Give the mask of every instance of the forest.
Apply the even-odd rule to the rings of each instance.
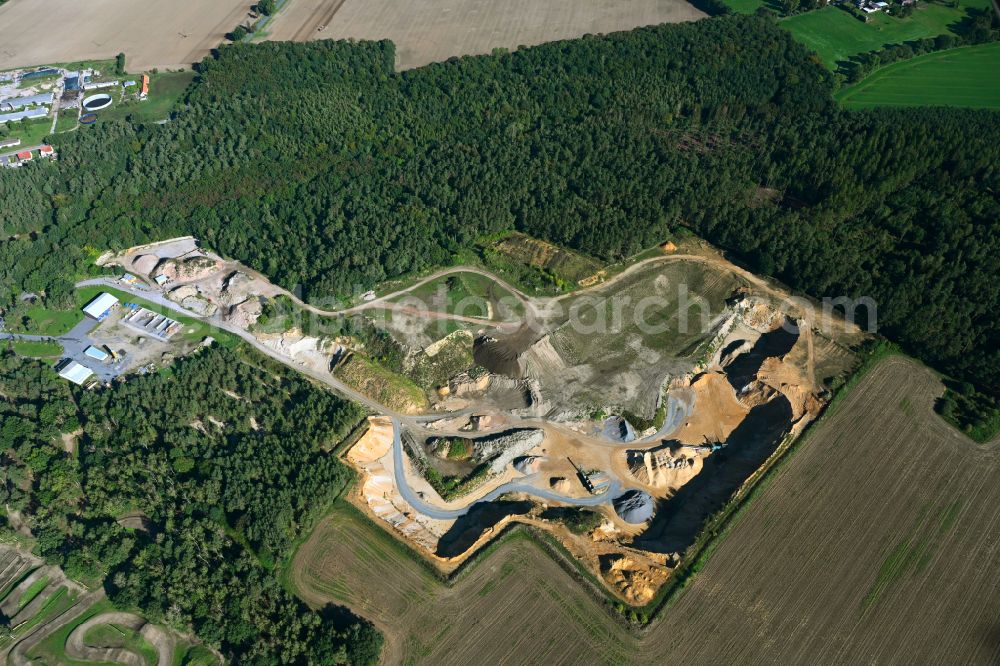
[[[1000,283],[996,258],[1000,243],[1000,118],[996,112],[932,109],[845,111],[835,106],[833,76],[767,16],[728,16],[561,42],[488,56],[464,57],[396,74],[391,42],[234,43],[200,64],[198,79],[168,125],[111,124],[59,138],[60,162],[0,174],[0,238],[0,306],[11,306],[23,290],[43,295],[54,305],[66,304],[74,276],[86,273],[96,251],[179,234],[196,234],[208,247],[251,264],[287,288],[300,284],[307,298],[347,296],[385,279],[449,262],[481,236],[513,228],[612,262],[688,228],[730,252],[735,259],[815,297],[870,297],[878,303],[877,328],[924,361],[991,394],[1000,391]]]
[[[362,417],[361,410],[263,358],[212,347],[174,364],[170,369],[93,391],[72,390],[44,364],[0,351],[0,502],[19,512],[36,541],[36,552],[77,580],[102,585],[119,608],[136,609],[151,621],[167,623],[220,649],[231,663],[362,664],[377,662],[382,638],[373,627],[341,608],[313,612],[281,585],[279,574],[295,543],[343,489],[350,472],[325,449],[344,438]],[[65,450],[61,434],[75,433],[77,453]],[[123,527],[124,516],[141,519],[144,529]]]

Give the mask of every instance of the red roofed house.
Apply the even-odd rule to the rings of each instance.
[[[31,161],[33,157],[31,151],[19,151],[17,154],[18,161],[25,162]]]
[[[53,157],[55,154],[54,148],[49,145],[43,145],[40,149],[40,157]]]
[[[147,74],[143,74],[141,78],[141,86],[139,96],[140,99],[146,99],[148,95],[149,89],[149,77]]]

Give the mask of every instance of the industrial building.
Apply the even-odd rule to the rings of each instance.
[[[4,99],[0,101],[0,110],[5,111],[14,111],[23,108],[44,105],[51,105],[54,99],[53,93],[41,93],[35,95]]]
[[[106,351],[94,346],[88,346],[84,351],[85,355],[100,362],[105,362],[111,357]]]
[[[26,118],[31,119],[47,117],[50,111],[44,107],[35,107],[37,108],[26,109],[3,114],[0,114],[0,123],[15,121],[19,121]]]
[[[94,374],[92,370],[74,361],[69,361],[58,370],[59,376],[72,382],[78,385],[83,385]]]
[[[91,301],[83,308],[83,312],[88,316],[101,322],[118,303],[118,299],[108,293],[103,292]]]

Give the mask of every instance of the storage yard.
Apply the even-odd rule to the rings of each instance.
[[[402,4],[388,0],[294,0],[267,26],[266,37],[272,40],[307,41],[313,39],[391,39],[396,45],[396,64],[398,69],[408,69],[456,56],[487,53],[496,48],[516,49],[519,45],[530,45],[589,34],[614,32],[646,25],[694,20],[706,15],[684,0],[634,0],[625,4],[608,0],[517,0],[506,4],[483,0],[418,0]]]

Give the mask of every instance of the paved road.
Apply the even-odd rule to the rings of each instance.
[[[402,497],[418,512],[431,518],[446,520],[458,518],[468,513],[474,505],[483,502],[491,502],[508,493],[522,493],[532,495],[550,501],[576,506],[596,506],[608,503],[621,492],[621,483],[613,478],[606,493],[578,498],[565,496],[524,482],[535,477],[534,475],[511,481],[501,485],[483,497],[471,502],[466,506],[454,509],[443,509],[427,503],[411,488],[406,480],[401,438],[401,424],[398,419],[392,418],[393,432],[393,451],[395,483]]]
[[[405,415],[392,410],[343,383],[328,372],[322,373],[305,366],[297,364],[291,359],[262,344],[250,333],[225,321],[219,316],[205,317],[189,310],[166,298],[161,292],[145,287],[126,285],[113,278],[93,278],[76,283],[76,287],[91,286],[104,286],[128,293],[189,318],[201,321],[211,327],[223,330],[238,337],[265,355],[295,370],[329,386],[343,396],[366,406],[374,412],[406,420],[422,421],[435,420],[448,415],[444,413],[420,417]],[[450,415],[457,415],[462,412],[455,412]]]
[[[125,363],[124,359],[114,363],[103,363],[85,356],[84,350],[95,343],[87,337],[100,323],[88,317],[83,317],[70,331],[61,336],[47,336],[20,334],[5,332],[0,333],[0,340],[50,341],[59,343],[63,347],[62,357],[75,360],[91,369],[101,381],[108,381],[120,375]]]

